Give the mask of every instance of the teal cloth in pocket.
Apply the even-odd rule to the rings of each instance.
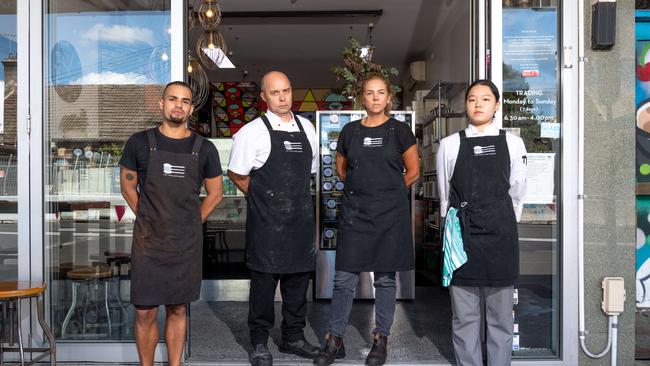
[[[450,207],[446,215],[444,230],[443,245],[444,262],[443,265],[442,282],[443,286],[448,287],[450,284],[453,276],[453,272],[467,262],[467,254],[464,249],[463,241],[460,223],[459,219],[457,215],[458,209]]]

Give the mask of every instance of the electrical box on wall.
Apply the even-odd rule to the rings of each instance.
[[[616,0],[592,0],[591,46],[592,49],[597,50],[604,50],[611,49],[615,44],[616,14]]]
[[[621,277],[605,277],[602,282],[603,295],[602,310],[608,315],[620,315],[624,310],[624,305],[626,297],[626,294],[624,286],[624,279]]]
[[[425,81],[426,79],[426,61],[415,61],[410,63],[410,73],[413,80],[418,81]]]

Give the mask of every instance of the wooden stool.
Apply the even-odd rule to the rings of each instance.
[[[98,265],[94,266],[82,267],[71,270],[67,273],[67,277],[72,280],[72,302],[69,310],[63,322],[61,330],[62,338],[65,334],[67,326],[77,305],[77,296],[78,288],[81,283],[85,283],[87,288],[86,297],[84,303],[84,309],[82,313],[82,333],[85,334],[87,326],[86,321],[86,315],[90,293],[90,285],[94,284],[95,293],[97,296],[97,291],[101,282],[104,286],[104,302],[108,324],[108,334],[110,335],[112,331],[112,326],[110,316],[110,312],[108,304],[108,280],[112,275],[111,269],[105,265]]]
[[[0,281],[0,300],[3,306],[3,321],[0,330],[0,365],[3,364],[3,358],[4,352],[18,352],[20,356],[20,365],[32,365],[49,355],[50,359],[51,365],[56,365],[56,343],[50,329],[45,322],[43,318],[43,305],[42,296],[46,288],[46,284],[40,282],[24,281]],[[45,348],[23,347],[23,340],[20,322],[21,312],[21,301],[28,298],[37,298],[37,314],[38,322],[49,342],[49,348]],[[29,362],[25,363],[24,356],[24,351],[29,352],[37,352],[41,354]],[[9,325],[10,338],[8,343],[11,348],[3,348],[5,341],[1,338],[4,337],[7,322]],[[14,318],[13,314],[15,315],[18,339],[18,348],[13,347],[14,343],[13,331],[14,325],[12,321]],[[13,312],[8,323],[7,318],[7,305],[9,306],[9,310],[13,309]]]

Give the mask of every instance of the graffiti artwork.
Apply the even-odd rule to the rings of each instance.
[[[636,183],[643,185],[650,183],[650,11],[644,10],[636,10],[636,82],[635,99],[637,108],[636,113]],[[650,307],[650,196],[639,194],[637,198],[637,214],[636,267],[636,307]]]

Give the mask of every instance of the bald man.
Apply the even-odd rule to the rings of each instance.
[[[307,120],[291,113],[292,99],[292,89],[288,77],[281,72],[273,71],[266,74],[261,81],[261,97],[267,104],[266,114],[246,125],[234,135],[228,170],[228,176],[247,197],[247,221],[246,226],[247,264],[251,272],[248,323],[252,348],[249,358],[252,365],[272,365],[272,356],[267,346],[269,331],[274,326],[274,295],[279,281],[282,298],[282,340],[279,351],[313,359],[318,355],[319,349],[306,341],[304,334],[307,290],[316,262],[314,207],[310,191],[310,177],[318,168],[318,144],[314,126]]]

